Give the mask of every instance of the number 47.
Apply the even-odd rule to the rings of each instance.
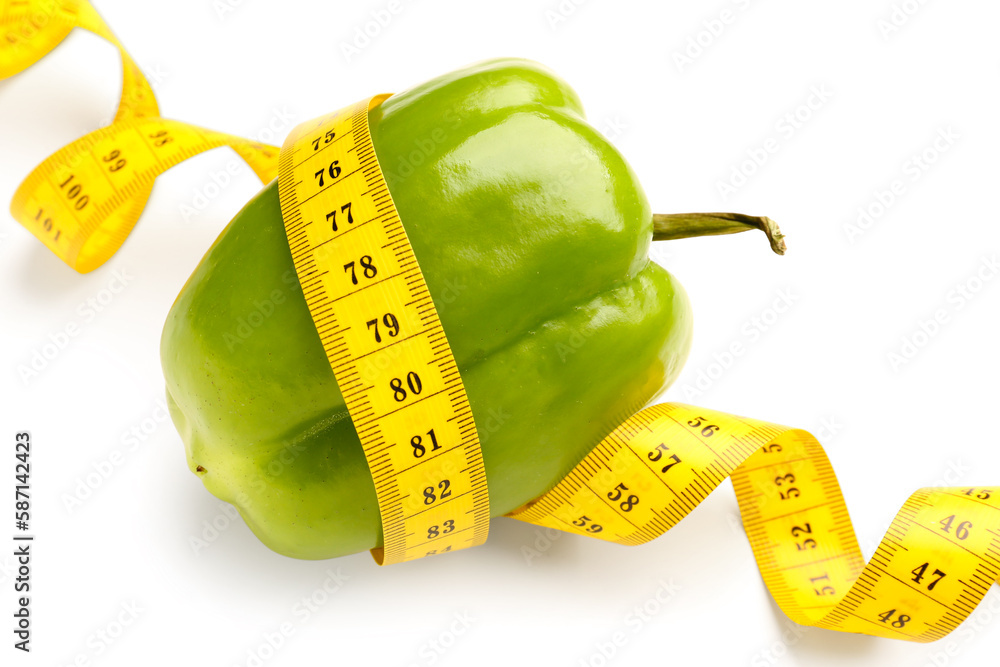
[[[929,561],[924,563],[910,572],[913,576],[912,581],[919,584],[922,582],[930,565]],[[947,574],[939,569],[934,569],[934,570],[931,576],[936,577],[927,586],[927,590],[933,590],[939,581],[940,582]]]

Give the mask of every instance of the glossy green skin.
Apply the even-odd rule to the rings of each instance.
[[[586,122],[577,95],[550,71],[527,60],[500,60],[469,67],[395,95],[370,113],[373,140],[390,190],[428,284],[462,376],[481,439],[493,516],[503,515],[550,489],[610,430],[669,384],[679,372],[690,347],[691,317],[687,296],[673,277],[646,257],[652,234],[651,210],[635,174],[616,150]],[[275,182],[270,183],[231,221],[193,273],[168,314],[160,352],[172,417],[186,445],[189,465],[213,494],[236,505],[255,534],[275,552],[314,560],[354,553],[381,545],[382,534],[375,492],[365,458],[298,285],[283,228]]]

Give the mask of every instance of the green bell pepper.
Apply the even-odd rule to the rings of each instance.
[[[392,97],[370,112],[371,135],[389,188],[422,269],[464,381],[482,445],[493,517],[507,513],[549,490],[613,428],[676,379],[688,352],[692,329],[691,308],[678,281],[647,257],[655,220],[636,175],[615,148],[586,122],[578,96],[549,70],[529,61],[508,59],[482,63],[430,81]],[[211,247],[182,290],[166,320],[160,347],[170,412],[186,446],[188,464],[213,494],[236,505],[249,527],[269,548],[292,557],[318,559],[356,553],[382,544],[381,522],[373,482],[359,441],[301,293],[286,240],[275,182],[269,183],[240,211]],[[657,238],[739,231],[767,219],[656,215]]]

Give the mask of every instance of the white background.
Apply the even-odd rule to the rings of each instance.
[[[357,2],[182,0],[157,4],[102,0],[96,6],[153,81],[164,116],[257,138],[271,122],[278,143],[292,125],[376,92],[397,90],[479,59],[507,54],[534,58],[552,67],[577,89],[595,126],[608,131],[640,176],[655,210],[665,212],[733,210],[773,216],[788,235],[789,255],[774,257],[757,233],[661,244],[653,254],[687,286],[696,312],[696,337],[688,366],[666,397],[814,430],[828,446],[867,557],[909,492],[926,485],[1000,484],[1000,451],[996,427],[1000,283],[984,263],[1000,251],[1000,232],[993,200],[998,172],[997,2],[908,2],[890,33],[893,0],[810,3],[783,0],[646,3],[603,0],[492,3],[409,0],[349,58],[344,50],[388,0]],[[1000,592],[951,638],[925,646],[795,627],[777,610],[756,572],[729,483],[672,532],[643,547],[629,548],[565,535],[549,541],[531,525],[496,519],[486,547],[380,570],[366,553],[327,562],[294,561],[269,552],[186,470],[181,440],[157,407],[164,394],[157,349],[162,323],[173,298],[214,237],[260,184],[246,167],[222,189],[208,187],[235,155],[221,149],[190,160],[161,177],[134,235],[106,266],[86,276],[73,273],[8,216],[0,216],[0,407],[2,515],[9,518],[16,430],[30,429],[34,437],[34,652],[11,663],[12,549],[0,548],[4,664],[146,664],[251,665],[262,652],[265,665],[667,664],[796,665],[979,665],[995,662],[1000,646]],[[112,118],[121,82],[117,54],[108,44],[78,30],[43,62],[0,86],[0,202],[9,200],[21,178],[49,153]],[[17,370],[72,322],[81,330],[36,376],[24,381]],[[905,190],[852,242],[845,229],[898,178]],[[947,319],[902,366],[890,361],[939,308]],[[117,449],[123,461],[72,510],[65,503]],[[754,172],[724,200],[718,184],[730,182],[734,169]],[[770,139],[777,148],[760,168],[744,162]],[[116,270],[128,277],[127,287],[106,301]],[[619,631],[626,640],[608,660],[600,652]],[[292,632],[275,652],[265,642],[283,627]],[[933,147],[940,130],[953,136],[943,153]],[[770,310],[783,293],[792,306],[778,316]],[[957,286],[980,289],[959,307]],[[184,221],[180,207],[199,203],[199,215]],[[925,153],[935,161],[922,170],[911,159]],[[134,427],[144,436],[132,446],[123,438]],[[105,299],[100,313],[88,311],[87,299]],[[745,351],[731,360],[723,354],[735,342]],[[676,590],[660,603],[662,581]],[[713,23],[727,9],[728,25]]]

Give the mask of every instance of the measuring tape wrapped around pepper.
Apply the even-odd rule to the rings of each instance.
[[[167,318],[161,350],[172,414],[187,447],[189,464],[213,493],[237,505],[250,527],[270,548],[295,557],[324,558],[371,549],[379,563],[400,562],[482,543],[491,517],[500,515],[624,544],[640,544],[670,529],[725,479],[732,477],[743,521],[765,583],[784,612],[802,624],[918,641],[939,639],[965,619],[1000,573],[1000,491],[984,488],[922,489],[906,502],[871,561],[864,563],[833,470],[819,443],[808,432],[680,404],[642,406],[677,376],[687,352],[691,328],[687,297],[673,278],[645,256],[650,240],[762,227],[780,252],[781,236],[768,220],[729,215],[653,216],[633,172],[615,150],[585,122],[577,95],[548,71],[532,63],[512,60],[486,63],[433,80],[397,96],[380,96],[296,127],[281,150],[277,176],[228,226],[187,283]],[[127,87],[116,123],[58,152],[31,175],[15,196],[14,215],[77,269],[91,269],[113,253],[138,216],[156,174],[188,154],[228,142],[267,180],[275,149],[175,125],[135,125],[134,116],[162,124],[146,83],[123,51]],[[78,23],[118,44],[85,2],[63,2],[46,15],[32,14],[30,3],[7,3],[2,24],[8,35],[0,57],[0,74],[8,75],[32,63]],[[152,159],[165,136],[177,144],[174,162]],[[144,113],[124,109],[135,88]]]

